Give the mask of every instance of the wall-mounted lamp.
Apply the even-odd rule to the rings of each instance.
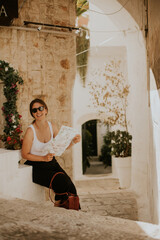
[[[40,26],[36,29],[39,31],[41,31],[42,27],[43,26]]]
[[[89,39],[90,38],[89,31],[86,31],[86,39]]]
[[[66,26],[56,25],[50,24],[40,23],[36,22],[24,21],[24,25],[32,25],[30,24],[34,25],[38,25],[40,26],[36,29],[39,31],[41,30],[42,26],[50,27],[64,29],[68,29],[70,31],[75,30],[79,30],[79,28],[74,27],[70,26]]]

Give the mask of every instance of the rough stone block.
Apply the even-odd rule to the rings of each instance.
[[[56,32],[52,33],[45,32],[19,30],[4,28],[0,28],[1,59],[10,62],[21,74],[24,80],[24,85],[20,87],[20,91],[18,97],[18,108],[22,116],[23,130],[25,131],[28,124],[32,121],[28,109],[30,101],[37,96],[45,95],[45,99],[47,102],[50,111],[48,116],[53,120],[57,121],[59,125],[64,124],[71,125],[71,107],[70,105],[71,91],[68,89],[73,87],[73,71],[75,74],[76,67],[74,63],[75,59],[75,38],[70,36],[56,34]],[[24,20],[29,21],[34,21],[54,24],[65,25],[69,25],[73,26],[75,23],[75,2],[68,0],[55,1],[51,0],[41,1],[43,0],[35,0],[33,1],[26,1],[20,11],[19,18],[14,20],[14,26],[22,26]],[[67,165],[71,172],[72,167],[72,166]],[[36,28],[36,26],[30,25],[31,28]],[[0,119],[1,127],[3,121]],[[59,98],[57,105],[56,98]],[[51,30],[54,28],[44,28]]]

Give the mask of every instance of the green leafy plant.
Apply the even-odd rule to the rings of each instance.
[[[101,148],[101,155],[99,156],[99,160],[102,161],[105,166],[105,167],[110,166],[111,166],[111,142],[110,133],[108,130],[106,134],[103,138],[103,144]]]
[[[110,154],[115,156],[116,157],[126,157],[131,156],[131,145],[132,137],[128,132],[124,131],[116,130],[118,131],[107,132],[105,138],[110,141],[109,148],[110,146]]]
[[[1,109],[5,118],[5,122],[4,131],[3,129],[4,134],[0,136],[0,140],[4,142],[5,148],[15,150],[20,149],[22,144],[22,140],[20,136],[22,132],[20,122],[20,120],[22,116],[18,113],[16,103],[17,99],[17,95],[19,91],[18,88],[18,84],[23,84],[23,81],[16,70],[10,66],[8,62],[2,61],[0,59],[0,79],[4,85],[3,89],[4,95],[6,99],[6,103],[5,101]]]
[[[84,27],[81,26],[81,30],[79,36],[76,37],[76,46],[77,58],[78,72],[82,81],[84,87],[85,87],[85,83],[87,70],[88,56],[88,51],[85,51],[90,48],[89,30],[88,28]],[[76,4],[76,16],[79,17],[85,12],[89,9],[89,1],[87,0],[75,0]]]
[[[82,125],[82,151],[83,167],[83,175],[86,171],[87,167],[90,167],[90,161],[89,163],[90,157],[92,155],[91,144],[92,139],[92,135],[89,130],[85,129]]]
[[[87,0],[76,0],[76,15],[79,16],[85,12],[89,9],[89,1]]]
[[[87,33],[89,36],[89,29],[85,28],[86,27],[81,27],[82,30],[80,36],[77,36],[76,39],[76,49],[77,55],[76,59],[77,59],[78,72],[80,76],[83,83],[83,87],[85,87],[85,81],[87,72],[88,56],[88,50],[90,46],[90,39],[86,37]]]

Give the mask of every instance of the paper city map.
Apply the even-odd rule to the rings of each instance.
[[[43,152],[44,154],[53,153],[56,155],[54,156],[61,156],[62,154],[70,144],[72,140],[75,136],[77,134],[79,134],[78,131],[70,127],[66,126],[62,126],[57,136],[50,142],[44,147]]]

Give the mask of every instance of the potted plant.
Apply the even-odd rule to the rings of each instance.
[[[127,131],[123,131],[117,130],[118,131],[113,131],[108,133],[107,135],[109,136],[110,140],[110,145],[112,158],[113,174],[115,171],[118,176],[120,183],[120,187],[123,188],[128,188],[130,187],[131,177],[131,145],[132,137]],[[114,168],[115,166],[115,170]]]
[[[111,139],[109,130],[107,130],[106,134],[103,138],[103,144],[101,148],[101,155],[99,156],[99,160],[102,161],[105,166],[105,168],[109,166],[112,166],[111,161]]]
[[[112,155],[118,158],[119,157],[130,157],[131,155],[131,144],[132,136],[128,133],[130,132],[118,130],[116,131],[108,132],[109,137],[111,141],[110,145],[111,151],[111,155]]]

